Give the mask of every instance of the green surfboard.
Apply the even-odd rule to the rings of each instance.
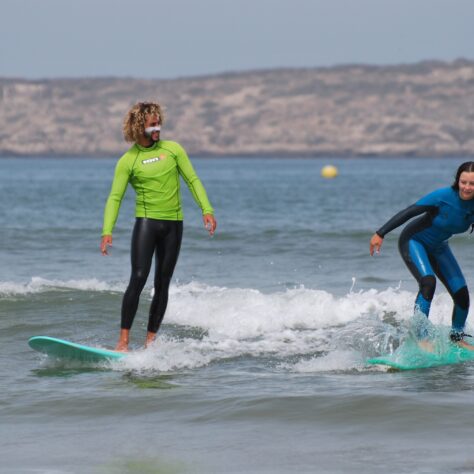
[[[470,350],[450,342],[441,343],[439,340],[434,342],[434,348],[433,352],[429,352],[421,348],[415,339],[409,338],[391,354],[384,355],[377,357],[368,359],[366,364],[373,365],[383,365],[402,370],[409,370],[422,369],[446,365],[457,364],[470,361],[474,361],[474,350]],[[473,346],[474,340],[466,336],[465,341]]]
[[[85,362],[98,362],[110,360],[119,360],[127,355],[124,353],[87,346],[47,336],[34,336],[29,339],[28,343],[31,348],[37,351],[59,359],[64,359]]]

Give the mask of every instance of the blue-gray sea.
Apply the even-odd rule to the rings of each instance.
[[[397,229],[385,239],[381,254],[371,258],[368,251],[370,235],[388,218],[435,188],[450,185],[461,159],[382,158],[326,159],[196,158],[192,160],[215,209],[219,228],[212,239],[203,228],[199,211],[183,183],[185,229],[181,253],[172,284],[167,314],[155,345],[142,351],[151,296],[151,280],[145,288],[132,332],[133,353],[121,361],[94,366],[54,361],[30,349],[27,342],[32,335],[47,335],[101,347],[113,347],[118,336],[121,300],[130,275],[129,248],[134,216],[134,193],[130,187],[122,204],[110,257],[102,257],[99,248],[103,209],[109,191],[116,159],[28,158],[13,157],[0,159],[0,473],[91,474],[208,473],[474,473],[474,363],[407,372],[392,372],[365,364],[366,358],[394,350],[408,334],[417,286],[397,254]],[[451,240],[470,287],[474,287],[474,240],[467,233]],[[432,307],[431,321],[444,327],[450,324],[451,300],[440,283]],[[336,179],[323,179],[319,173],[326,163],[336,166],[340,173]],[[474,315],[471,309],[467,330],[474,330]]]

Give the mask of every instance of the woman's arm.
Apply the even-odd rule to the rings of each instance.
[[[382,238],[384,238],[386,234],[408,221],[410,219],[418,215],[420,215],[426,212],[436,214],[437,212],[437,206],[423,205],[413,204],[395,215],[380,228],[375,233]]]
[[[374,252],[379,253],[383,242],[384,236],[388,233],[406,222],[410,219],[418,215],[428,212],[434,215],[438,212],[436,206],[413,204],[395,215],[380,228],[376,232],[371,239],[369,249],[370,255],[374,255]]]

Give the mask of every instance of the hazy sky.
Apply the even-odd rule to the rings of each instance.
[[[164,78],[277,67],[310,67],[352,63],[385,64],[411,63],[427,59],[453,60],[460,57],[474,59],[474,0],[166,0],[0,0],[0,77],[46,78],[59,77],[123,76],[149,78]]]

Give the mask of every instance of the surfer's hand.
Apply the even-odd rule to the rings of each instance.
[[[374,252],[379,253],[383,242],[383,238],[381,237],[376,233],[372,236],[372,237],[370,241],[370,255],[373,256]]]
[[[207,214],[203,215],[203,220],[205,228],[208,230],[210,236],[213,236],[216,228],[217,227],[217,223],[213,215],[211,214]]]
[[[112,235],[106,235],[102,236],[100,248],[102,255],[108,255],[108,246],[112,246]]]

